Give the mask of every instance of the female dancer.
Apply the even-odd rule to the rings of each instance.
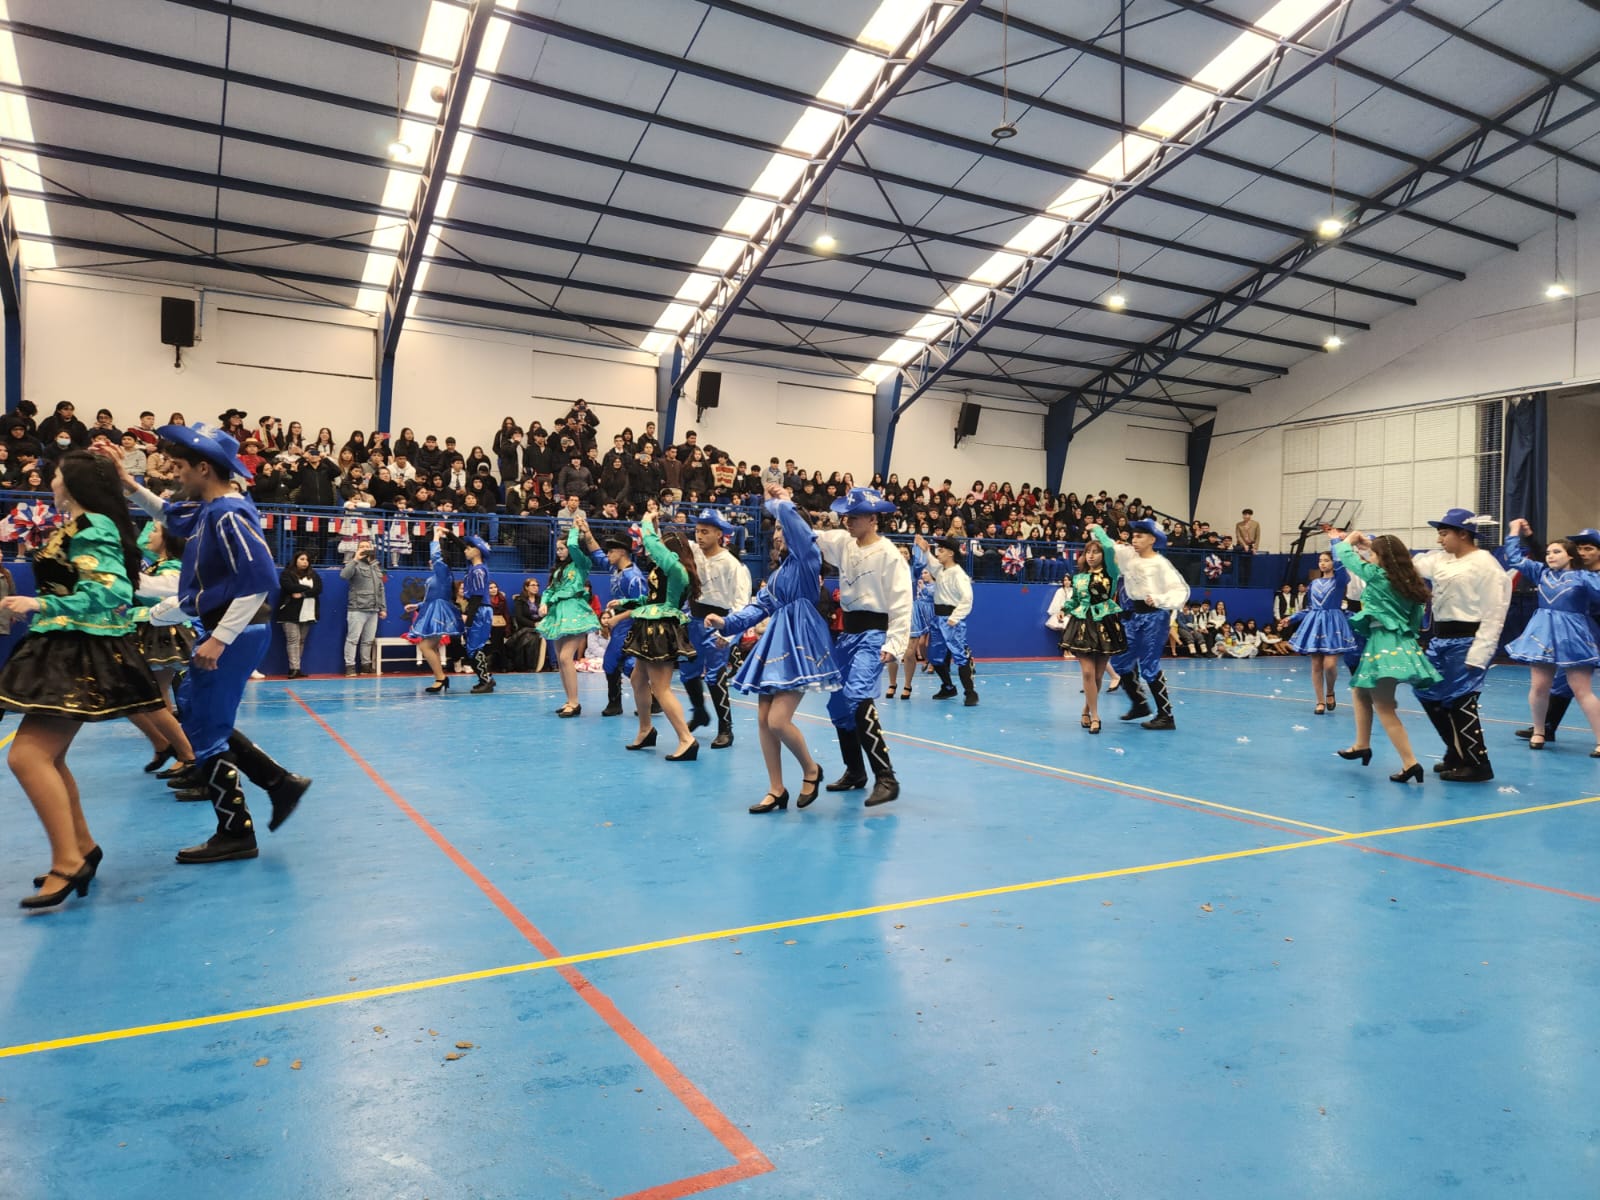
[[[168,532],[161,523],[152,521],[146,526],[138,541],[147,563],[136,583],[136,607],[130,613],[141,653],[157,681],[164,704],[163,710],[131,715],[130,720],[151,742],[155,756],[144,768],[147,773],[161,772],[160,779],[171,777],[194,765],[194,753],[178,719],[172,696],[172,677],[188,664],[195,636],[187,623],[158,626],[149,622],[150,606],[175,593],[186,539]],[[177,764],[163,772],[162,767],[175,756]],[[165,586],[152,582],[157,579],[166,579]]]
[[[695,761],[700,745],[692,734],[671,684],[680,659],[693,658],[697,653],[687,638],[685,606],[699,598],[700,587],[691,552],[681,533],[668,533],[666,542],[657,535],[654,514],[647,512],[640,521],[642,544],[652,563],[646,595],[613,599],[605,610],[611,614],[630,613],[632,618],[622,648],[623,655],[635,659],[631,679],[640,726],[638,736],[626,749],[641,750],[655,745],[656,735],[651,718],[653,697],[680,740],[677,749],[667,757],[667,761]],[[587,535],[587,522],[579,522]]]
[[[1509,657],[1530,665],[1531,683],[1529,697],[1532,719],[1529,749],[1542,750],[1547,740],[1545,732],[1551,690],[1557,669],[1564,669],[1573,696],[1591,725],[1596,745],[1590,756],[1600,758],[1600,699],[1593,691],[1592,674],[1600,659],[1594,624],[1587,618],[1590,609],[1600,603],[1600,575],[1582,568],[1575,542],[1566,539],[1549,542],[1543,565],[1527,556],[1524,539],[1531,543],[1534,535],[1527,520],[1519,518],[1511,524],[1505,546],[1505,561],[1538,588],[1538,608],[1521,635],[1505,647]]]
[[[406,606],[413,614],[412,626],[405,636],[417,646],[432,673],[433,683],[423,690],[430,694],[436,694],[449,689],[449,680],[441,656],[441,644],[448,645],[451,638],[460,638],[462,634],[461,612],[452,601],[453,583],[451,571],[443,556],[440,538],[444,532],[442,524],[436,528],[430,547],[430,574],[421,604]]]
[[[1063,604],[1064,625],[1060,641],[1063,652],[1078,658],[1086,701],[1080,724],[1092,734],[1100,734],[1102,725],[1098,712],[1099,691],[1111,657],[1127,650],[1121,607],[1116,598],[1119,574],[1111,539],[1097,522],[1087,528],[1091,538],[1078,558],[1080,570],[1072,577],[1070,594]]]
[[[588,578],[591,559],[580,550],[581,524],[586,530],[586,522],[574,522],[565,538],[566,558],[552,574],[540,607],[541,620],[537,631],[545,642],[555,644],[565,703],[555,714],[565,719],[581,715],[581,705],[578,700],[576,659],[579,652],[586,644],[590,632],[600,627],[592,605]]]
[[[1296,628],[1289,642],[1292,651],[1309,656],[1316,714],[1321,715],[1336,708],[1335,688],[1341,658],[1356,646],[1351,624],[1342,607],[1349,582],[1349,573],[1329,551],[1319,555],[1317,569],[1310,583],[1306,607],[1289,615],[1289,623]]]
[[[759,814],[788,808],[789,794],[782,780],[782,749],[786,746],[802,767],[804,786],[795,800],[800,809],[816,800],[823,775],[793,717],[806,691],[838,691],[843,681],[832,655],[832,638],[815,605],[823,559],[813,530],[784,487],[768,484],[766,510],[778,521],[773,531],[774,547],[785,555],[747,607],[725,617],[709,615],[705,623],[731,637],[765,620],[767,628],[732,680],[732,687],[758,698],[758,726],[764,761],[769,775],[769,792],[747,811]]]
[[[163,708],[158,686],[136,645],[130,613],[141,561],[117,469],[105,458],[74,450],[62,456],[51,485],[57,507],[67,518],[34,559],[37,596],[8,596],[0,601],[0,610],[14,616],[35,615],[32,627],[0,672],[0,706],[24,714],[9,753],[9,766],[33,805],[51,845],[51,867],[19,906],[31,910],[60,905],[71,891],[85,897],[102,856],[85,819],[76,783],[65,758],[83,722],[118,718]]]
[[[1390,740],[1401,755],[1403,770],[1390,775],[1392,782],[1424,781],[1424,775],[1396,709],[1395,692],[1398,683],[1436,684],[1441,676],[1421,651],[1417,641],[1423,610],[1429,595],[1402,540],[1389,534],[1370,539],[1358,530],[1332,540],[1333,554],[1351,574],[1366,581],[1362,611],[1353,619],[1352,628],[1365,636],[1366,645],[1352,684],[1356,717],[1356,742],[1351,748],[1336,752],[1343,758],[1369,765],[1372,757],[1370,742],[1374,707]],[[1375,561],[1366,562],[1357,551],[1369,549]]]

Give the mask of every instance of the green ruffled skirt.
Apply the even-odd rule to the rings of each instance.
[[[537,626],[538,634],[548,641],[554,641],[565,637],[589,633],[599,628],[599,621],[586,599],[577,597],[557,602]]]
[[[1391,678],[1403,683],[1425,686],[1439,682],[1442,677],[1423,653],[1414,635],[1397,633],[1383,628],[1368,628],[1368,639],[1359,664],[1351,682],[1352,687],[1372,688],[1379,679]]]

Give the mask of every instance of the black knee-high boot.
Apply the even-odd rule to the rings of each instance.
[[[1120,719],[1126,721],[1137,720],[1150,715],[1152,711],[1142,692],[1139,676],[1136,668],[1121,676],[1121,689],[1130,702],[1130,708]]]
[[[228,755],[245,777],[268,794],[272,804],[272,813],[268,827],[269,831],[276,831],[295,810],[301,798],[311,785],[312,779],[289,771],[236,729],[230,733]]]
[[[733,745],[734,739],[731,724],[731,700],[726,679],[726,672],[721,672],[709,682],[708,689],[716,716],[718,732],[711,744],[713,749],[720,749]]]
[[[176,857],[178,862],[189,864],[216,862],[257,857],[258,852],[252,819],[239,784],[239,775],[230,754],[226,752],[204,761],[201,772],[204,787],[217,819],[217,828],[212,837],[202,844],[180,850]]]
[[[972,662],[968,661],[959,668],[959,675],[964,691],[964,706],[976,706],[979,702],[979,696],[975,688]]]
[[[1433,768],[1437,774],[1463,766],[1463,761],[1459,753],[1455,731],[1447,711],[1448,705],[1437,701],[1421,700],[1421,705],[1444,745],[1445,753],[1442,761]]]
[[[692,705],[692,711],[688,726],[691,731],[710,724],[711,718],[705,709],[705,692],[703,679],[699,676],[684,680],[684,687]]]
[[[1175,728],[1175,720],[1163,671],[1149,682],[1152,697],[1156,703],[1157,716],[1142,723],[1142,728],[1155,730],[1162,729],[1170,730]]]
[[[479,680],[470,691],[475,694],[491,692],[495,689],[495,681],[490,666],[489,657],[487,647],[481,647],[471,655],[472,666]]]
[[[1445,708],[1445,715],[1454,733],[1460,765],[1440,773],[1442,778],[1451,782],[1481,782],[1494,779],[1494,774],[1488,756],[1480,718],[1477,692],[1456,699]]]
[[[868,779],[860,734],[857,728],[848,729],[836,727],[837,738],[844,763],[844,774],[827,786],[826,790],[831,792],[857,790],[865,787]]]
[[[602,710],[601,717],[619,716],[623,714],[622,699],[622,674],[620,669],[606,673],[608,697],[607,706]]]
[[[874,700],[868,699],[859,703],[855,712],[859,742],[864,749],[875,780],[875,785],[864,806],[875,806],[895,800],[899,794],[899,786],[893,770],[888,748]]]
[[[952,681],[949,660],[946,660],[933,664],[935,671],[941,681],[941,686],[933,697],[936,701],[951,698],[958,694],[956,687]]]

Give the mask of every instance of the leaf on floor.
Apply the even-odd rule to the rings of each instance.
[[[291,1062],[290,1067],[291,1070],[298,1071],[302,1069],[303,1063],[299,1058]]]
[[[474,1044],[469,1041],[459,1041],[455,1043],[455,1047],[459,1050],[466,1050],[474,1048]]]
[[[449,1052],[444,1057],[444,1061],[455,1061],[465,1057],[461,1054],[456,1052]]]
[[[270,1059],[266,1057],[261,1057],[255,1061],[253,1065],[258,1068],[263,1067],[269,1064]]]

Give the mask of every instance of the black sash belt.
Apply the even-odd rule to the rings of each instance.
[[[1134,600],[1132,610],[1136,614],[1148,614],[1162,611],[1157,607],[1143,600]]]
[[[1436,621],[1433,630],[1433,636],[1442,639],[1455,639],[1475,637],[1478,632],[1480,626],[1478,622],[1457,621]]]
[[[845,610],[843,614],[844,632],[848,634],[862,633],[871,630],[886,631],[888,626],[888,614],[871,611],[857,611]]]
[[[208,632],[216,629],[227,615],[229,605],[224,605],[200,615],[199,619],[202,625]],[[269,605],[263,604],[258,609],[247,624],[257,624],[270,623],[272,616],[272,610]]]
[[[955,606],[947,604],[935,604],[934,609],[936,615],[945,616],[950,616],[954,614]]]
[[[692,601],[690,605],[691,614],[696,618],[702,620],[708,615],[728,616],[730,609],[696,601]]]

